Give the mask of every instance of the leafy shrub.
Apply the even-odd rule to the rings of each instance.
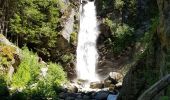
[[[61,66],[53,63],[49,63],[49,68],[48,66],[49,70],[48,68],[47,80],[48,79],[53,82],[54,82],[54,84],[58,85],[58,86],[64,82],[66,82],[66,75]]]
[[[107,43],[108,42],[112,45],[113,51],[114,53],[118,53],[120,52],[128,45],[132,42],[134,41],[132,40],[133,36],[134,28],[131,27],[126,24],[124,24],[116,23],[111,20],[107,18],[104,20],[104,23],[109,26],[112,33],[112,38],[115,38],[113,39],[108,39]]]
[[[27,86],[27,84],[31,81],[35,81],[37,77],[38,76],[40,71],[40,67],[42,66],[39,62],[38,64],[38,59],[37,55],[35,55],[26,48],[24,48],[22,52],[23,57],[21,63],[18,68],[17,72],[15,73],[13,77],[12,84],[13,87],[22,88],[26,86]]]
[[[68,62],[73,61],[74,57],[74,55],[70,53],[68,54],[62,55],[62,57],[61,58],[63,63],[70,63]]]
[[[11,86],[12,87],[16,89],[22,89],[24,90],[20,93],[18,92],[14,92],[15,95],[12,97],[16,98],[19,96],[19,98],[24,98],[39,99],[56,98],[57,96],[57,92],[56,90],[60,87],[62,83],[66,82],[66,75],[61,66],[57,64],[51,63],[47,64],[49,65],[43,64],[42,65],[39,61],[38,63],[38,56],[29,51],[27,48],[24,48],[22,54],[23,54],[23,58],[16,73],[14,74]],[[42,67],[47,67],[48,69],[46,76],[41,75],[41,68],[44,68]],[[23,96],[19,95],[22,94],[25,96]]]
[[[40,77],[39,81],[37,81],[37,85],[33,88],[30,87],[28,90],[26,90],[29,95],[31,95],[31,98],[34,98],[38,96],[40,97],[47,98],[53,98],[53,99],[57,97],[58,93],[57,95],[57,90],[60,86],[62,83],[66,82],[66,76],[61,66],[57,65],[58,64],[49,63],[48,70],[48,72],[46,76],[44,77]]]

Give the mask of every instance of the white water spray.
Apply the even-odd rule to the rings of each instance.
[[[77,55],[77,63],[76,67],[77,69],[78,79],[87,80],[90,82],[97,81],[98,81],[98,78],[95,70],[97,61],[98,59],[98,55],[96,47],[96,41],[98,37],[99,33],[97,25],[96,11],[95,7],[94,2],[89,2],[89,1],[85,4],[81,4],[80,9],[80,28],[78,36],[78,40]]]

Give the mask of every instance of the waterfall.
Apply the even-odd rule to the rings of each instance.
[[[94,1],[83,1],[85,2],[80,5],[80,28],[78,36],[77,56],[77,63],[76,67],[77,71],[78,79],[86,80],[90,82],[97,81],[98,81],[98,78],[95,70],[97,61],[98,59],[98,55],[96,47],[96,41],[98,37],[99,33],[97,25],[96,11],[94,3]]]

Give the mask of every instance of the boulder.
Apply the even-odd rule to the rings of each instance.
[[[104,86],[105,88],[109,87],[112,82],[111,80],[104,80]]]
[[[117,72],[110,72],[109,74],[109,78],[111,78],[111,79],[116,81],[117,82],[122,82],[123,76],[123,75]]]
[[[95,89],[100,89],[104,87],[104,84],[101,82],[91,82],[90,84],[90,88]]]
[[[116,84],[115,87],[119,89],[120,88],[122,87],[122,82],[120,82]]]
[[[71,93],[77,93],[78,92],[78,88],[75,86],[73,85],[71,86],[72,85],[68,86],[68,92]]]

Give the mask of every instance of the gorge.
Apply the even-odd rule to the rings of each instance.
[[[5,100],[117,100],[170,100],[170,89],[169,85],[170,81],[170,40],[170,1],[168,0],[0,0],[0,99]],[[83,82],[88,83],[88,89],[84,86]]]

